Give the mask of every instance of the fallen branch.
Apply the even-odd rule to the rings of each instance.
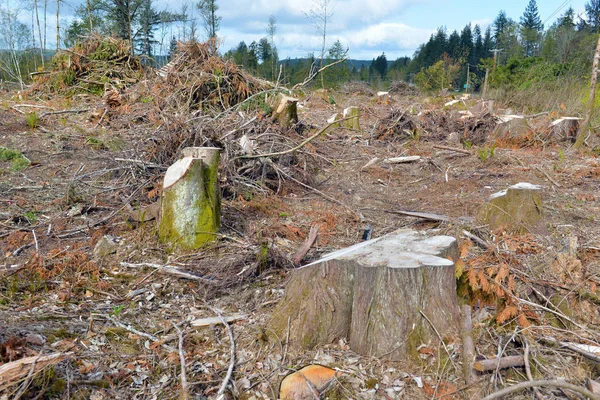
[[[245,314],[234,314],[234,315],[223,317],[210,317],[197,319],[190,322],[190,325],[196,327],[201,327],[213,325],[220,323],[224,320],[228,323],[234,322],[239,320],[246,319],[248,316]]]
[[[467,384],[472,384],[475,380],[475,375],[473,371],[473,364],[475,357],[475,348],[472,335],[472,325],[471,308],[468,304],[461,307],[462,320],[461,322],[460,333],[463,350],[462,354],[463,360],[463,373]]]
[[[477,236],[465,230],[462,230],[463,235],[472,240],[487,250],[489,250],[493,249],[493,246]]]
[[[542,337],[540,340],[541,342],[555,346],[558,346],[566,348],[581,355],[590,360],[600,364],[600,356],[590,352],[584,350],[580,348],[575,344],[567,342],[560,342],[556,339],[552,337]]]
[[[493,371],[499,369],[503,369],[507,368],[525,366],[524,356],[518,355],[520,356],[511,356],[475,361],[474,366],[475,370],[480,371],[478,372]]]
[[[232,374],[235,363],[235,345],[233,333],[230,326],[225,319],[218,310],[213,308],[213,310],[218,316],[227,329],[230,342],[230,363],[225,377],[217,394],[217,400],[221,400],[225,399],[225,394],[224,394]]]
[[[180,360],[181,370],[180,378],[181,382],[181,397],[180,395],[181,400],[185,400],[189,399],[189,386],[187,381],[186,372],[186,367],[185,356],[183,350],[183,332],[177,325],[173,323],[173,327],[177,330],[178,336],[179,341],[178,346]]]
[[[306,145],[326,131],[330,127],[343,121],[348,120],[356,117],[347,117],[335,121],[327,125],[308,138],[298,145],[290,149],[284,151],[271,153],[262,154],[254,155],[245,155],[236,157],[232,160],[241,159],[248,159],[263,158],[279,156],[291,153],[298,150]]]
[[[406,156],[402,157],[397,157],[387,158],[382,161],[382,162],[391,164],[406,163],[419,160],[422,158],[419,156]]]
[[[292,258],[292,262],[296,265],[298,265],[313,245],[317,239],[320,228],[320,224],[316,224],[311,227],[309,234],[307,238],[300,247],[297,251]]]
[[[433,145],[432,147],[434,148],[446,150],[460,153],[468,155],[469,155],[473,154],[469,151],[464,149],[451,147],[442,145]]]
[[[35,365],[35,374],[48,365],[53,365],[63,360],[74,353],[72,352],[68,352],[66,353],[56,353],[44,356],[37,356],[27,357],[0,365],[0,393],[23,378],[29,375],[31,370],[31,365]]]
[[[557,181],[552,178],[549,174],[540,168],[536,166],[535,168],[540,172],[553,184],[557,187],[560,188],[561,186]]]
[[[125,267],[136,268],[150,267],[156,269],[162,273],[176,276],[180,278],[203,281],[208,282],[214,282],[210,279],[183,271],[174,266],[168,265],[149,263],[140,263],[136,264],[124,262],[121,262],[120,265]]]
[[[430,213],[418,212],[414,212],[402,210],[383,210],[388,213],[389,213],[409,216],[431,220],[438,221],[446,222],[450,222],[454,220],[458,220],[459,222],[468,223],[472,223],[474,219],[467,217],[463,217],[453,218],[445,215]]]
[[[600,400],[600,395],[595,394],[585,388],[567,382],[554,380],[539,380],[537,381],[530,381],[524,382],[508,387],[484,397],[482,400],[492,400],[499,399],[516,392],[530,388],[548,386],[571,390],[593,400]]]
[[[42,113],[39,117],[40,119],[46,116],[51,115],[55,115],[71,113],[80,113],[89,111],[89,109],[74,109],[70,110],[52,111]]]

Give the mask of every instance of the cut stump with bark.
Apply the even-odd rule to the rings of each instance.
[[[297,104],[299,100],[295,98],[281,94],[279,97],[279,102],[277,106],[272,115],[273,120],[278,121],[280,125],[285,127],[289,127],[293,125],[298,122]]]
[[[410,357],[418,358],[417,348],[420,344],[439,341],[438,332],[443,338],[457,335],[459,322],[454,265],[458,258],[457,240],[448,236],[431,236],[425,233],[405,229],[328,254],[324,258],[294,271],[286,287],[284,298],[277,307],[270,323],[270,328],[280,337],[286,337],[289,328],[290,345],[305,350],[345,339],[349,342],[351,349],[362,355],[380,357],[392,360],[401,360]]]
[[[179,160],[169,167],[165,175],[161,197],[161,209],[158,229],[160,241],[184,249],[197,249],[208,242],[216,239],[216,234],[220,225],[220,193],[218,179],[218,169],[220,149],[211,147],[190,147],[182,150],[183,158]]]
[[[556,120],[552,122],[550,126],[552,134],[556,139],[560,140],[575,141],[577,134],[579,130],[580,122],[581,118],[575,117],[564,117]]]
[[[360,108],[355,106],[351,106],[343,110],[343,118],[350,118],[344,121],[344,127],[349,129],[360,130],[360,126],[359,122],[360,116]]]
[[[490,230],[502,229],[510,233],[517,234],[533,233],[540,234],[547,234],[547,228],[544,223],[542,213],[543,208],[540,186],[521,182],[495,194],[491,195],[489,201],[482,206],[477,216],[477,222],[483,225],[487,225]]]

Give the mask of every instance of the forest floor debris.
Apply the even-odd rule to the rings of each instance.
[[[0,108],[0,147],[20,153],[31,162],[22,169],[11,168],[11,160],[0,160],[0,241],[4,259],[0,268],[0,368],[14,361],[70,354],[64,361],[42,367],[41,362],[10,383],[9,395],[23,390],[23,398],[62,396],[133,398],[179,398],[184,374],[190,395],[215,398],[232,363],[234,368],[226,391],[231,398],[277,398],[282,377],[313,363],[343,371],[329,390],[329,398],[463,398],[473,390],[481,397],[523,380],[547,397],[567,398],[572,388],[554,383],[565,381],[580,388],[597,377],[597,363],[569,345],[596,354],[600,316],[600,234],[598,197],[600,160],[593,150],[574,156],[567,153],[568,141],[532,141],[528,147],[505,146],[489,136],[497,124],[493,114],[466,116],[437,104],[390,94],[390,105],[375,101],[369,94],[332,92],[336,105],[315,96],[300,96],[299,125],[284,130],[269,118],[268,101],[276,92],[258,85],[237,94],[233,80],[219,82],[232,88],[226,101],[212,73],[206,102],[191,101],[200,75],[187,82],[183,78],[187,67],[175,68],[172,77],[187,94],[177,102],[179,113],[170,113],[153,90],[154,81],[118,90],[122,100],[100,118],[108,107],[101,97],[85,98],[85,112],[48,115],[32,127],[18,110],[24,104],[68,110],[70,99],[59,96],[46,100],[5,95],[6,107]],[[465,386],[460,365],[461,341],[450,337],[445,350],[433,342],[419,345],[420,363],[390,363],[355,355],[343,341],[300,354],[289,347],[285,337],[270,340],[268,321],[302,244],[312,242],[311,228],[319,226],[318,239],[305,252],[304,261],[359,241],[368,224],[375,238],[399,228],[431,229],[460,238],[461,261],[456,266],[460,294],[473,306],[473,337],[479,360],[528,357],[533,381],[528,379],[522,366],[478,374],[472,386]],[[198,252],[174,253],[157,242],[155,221],[142,215],[159,199],[162,175],[182,147],[205,145],[222,147],[223,227],[217,242]],[[492,232],[469,221],[490,195],[520,181],[543,186],[544,216],[550,235],[509,235],[501,229]],[[328,129],[295,151],[287,153],[326,126],[328,117],[356,104],[362,107],[361,130]],[[371,160],[412,156],[413,163],[367,163]],[[193,323],[220,315],[228,322],[193,328]],[[95,247],[110,234],[110,249],[94,254]],[[529,122],[536,136],[542,134],[542,117]],[[285,153],[271,157],[243,158],[247,154]],[[183,64],[202,69],[191,56]],[[235,342],[235,361],[231,356],[230,332]],[[424,219],[420,215],[442,215],[448,219]],[[452,131],[460,134],[457,142],[447,140]],[[528,390],[510,396],[527,399]],[[164,273],[167,268],[189,274]]]

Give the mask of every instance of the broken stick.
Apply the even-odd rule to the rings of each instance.
[[[320,229],[320,225],[316,224],[311,227],[309,234],[307,238],[297,251],[292,258],[292,262],[296,265],[300,264],[301,261],[308,252],[315,242],[317,238]]]

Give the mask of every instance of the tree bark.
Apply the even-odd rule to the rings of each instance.
[[[588,103],[588,108],[586,116],[584,121],[580,128],[575,142],[573,148],[579,148],[585,144],[585,140],[587,136],[591,123],[595,106],[595,95],[598,71],[598,67],[600,59],[600,37],[599,35],[594,57],[593,63],[590,86],[590,93]]]
[[[285,297],[277,307],[270,325],[273,331],[283,334],[290,323],[290,344],[301,349],[311,349],[318,345],[328,344],[343,338],[349,341],[350,347],[359,354],[397,360],[410,356],[418,359],[417,347],[421,344],[439,340],[436,331],[443,337],[455,335],[458,331],[458,310],[454,272],[454,263],[459,257],[455,238],[444,236],[429,236],[423,233],[410,230],[400,230],[391,234],[332,253],[317,261],[295,271],[286,287]]]

